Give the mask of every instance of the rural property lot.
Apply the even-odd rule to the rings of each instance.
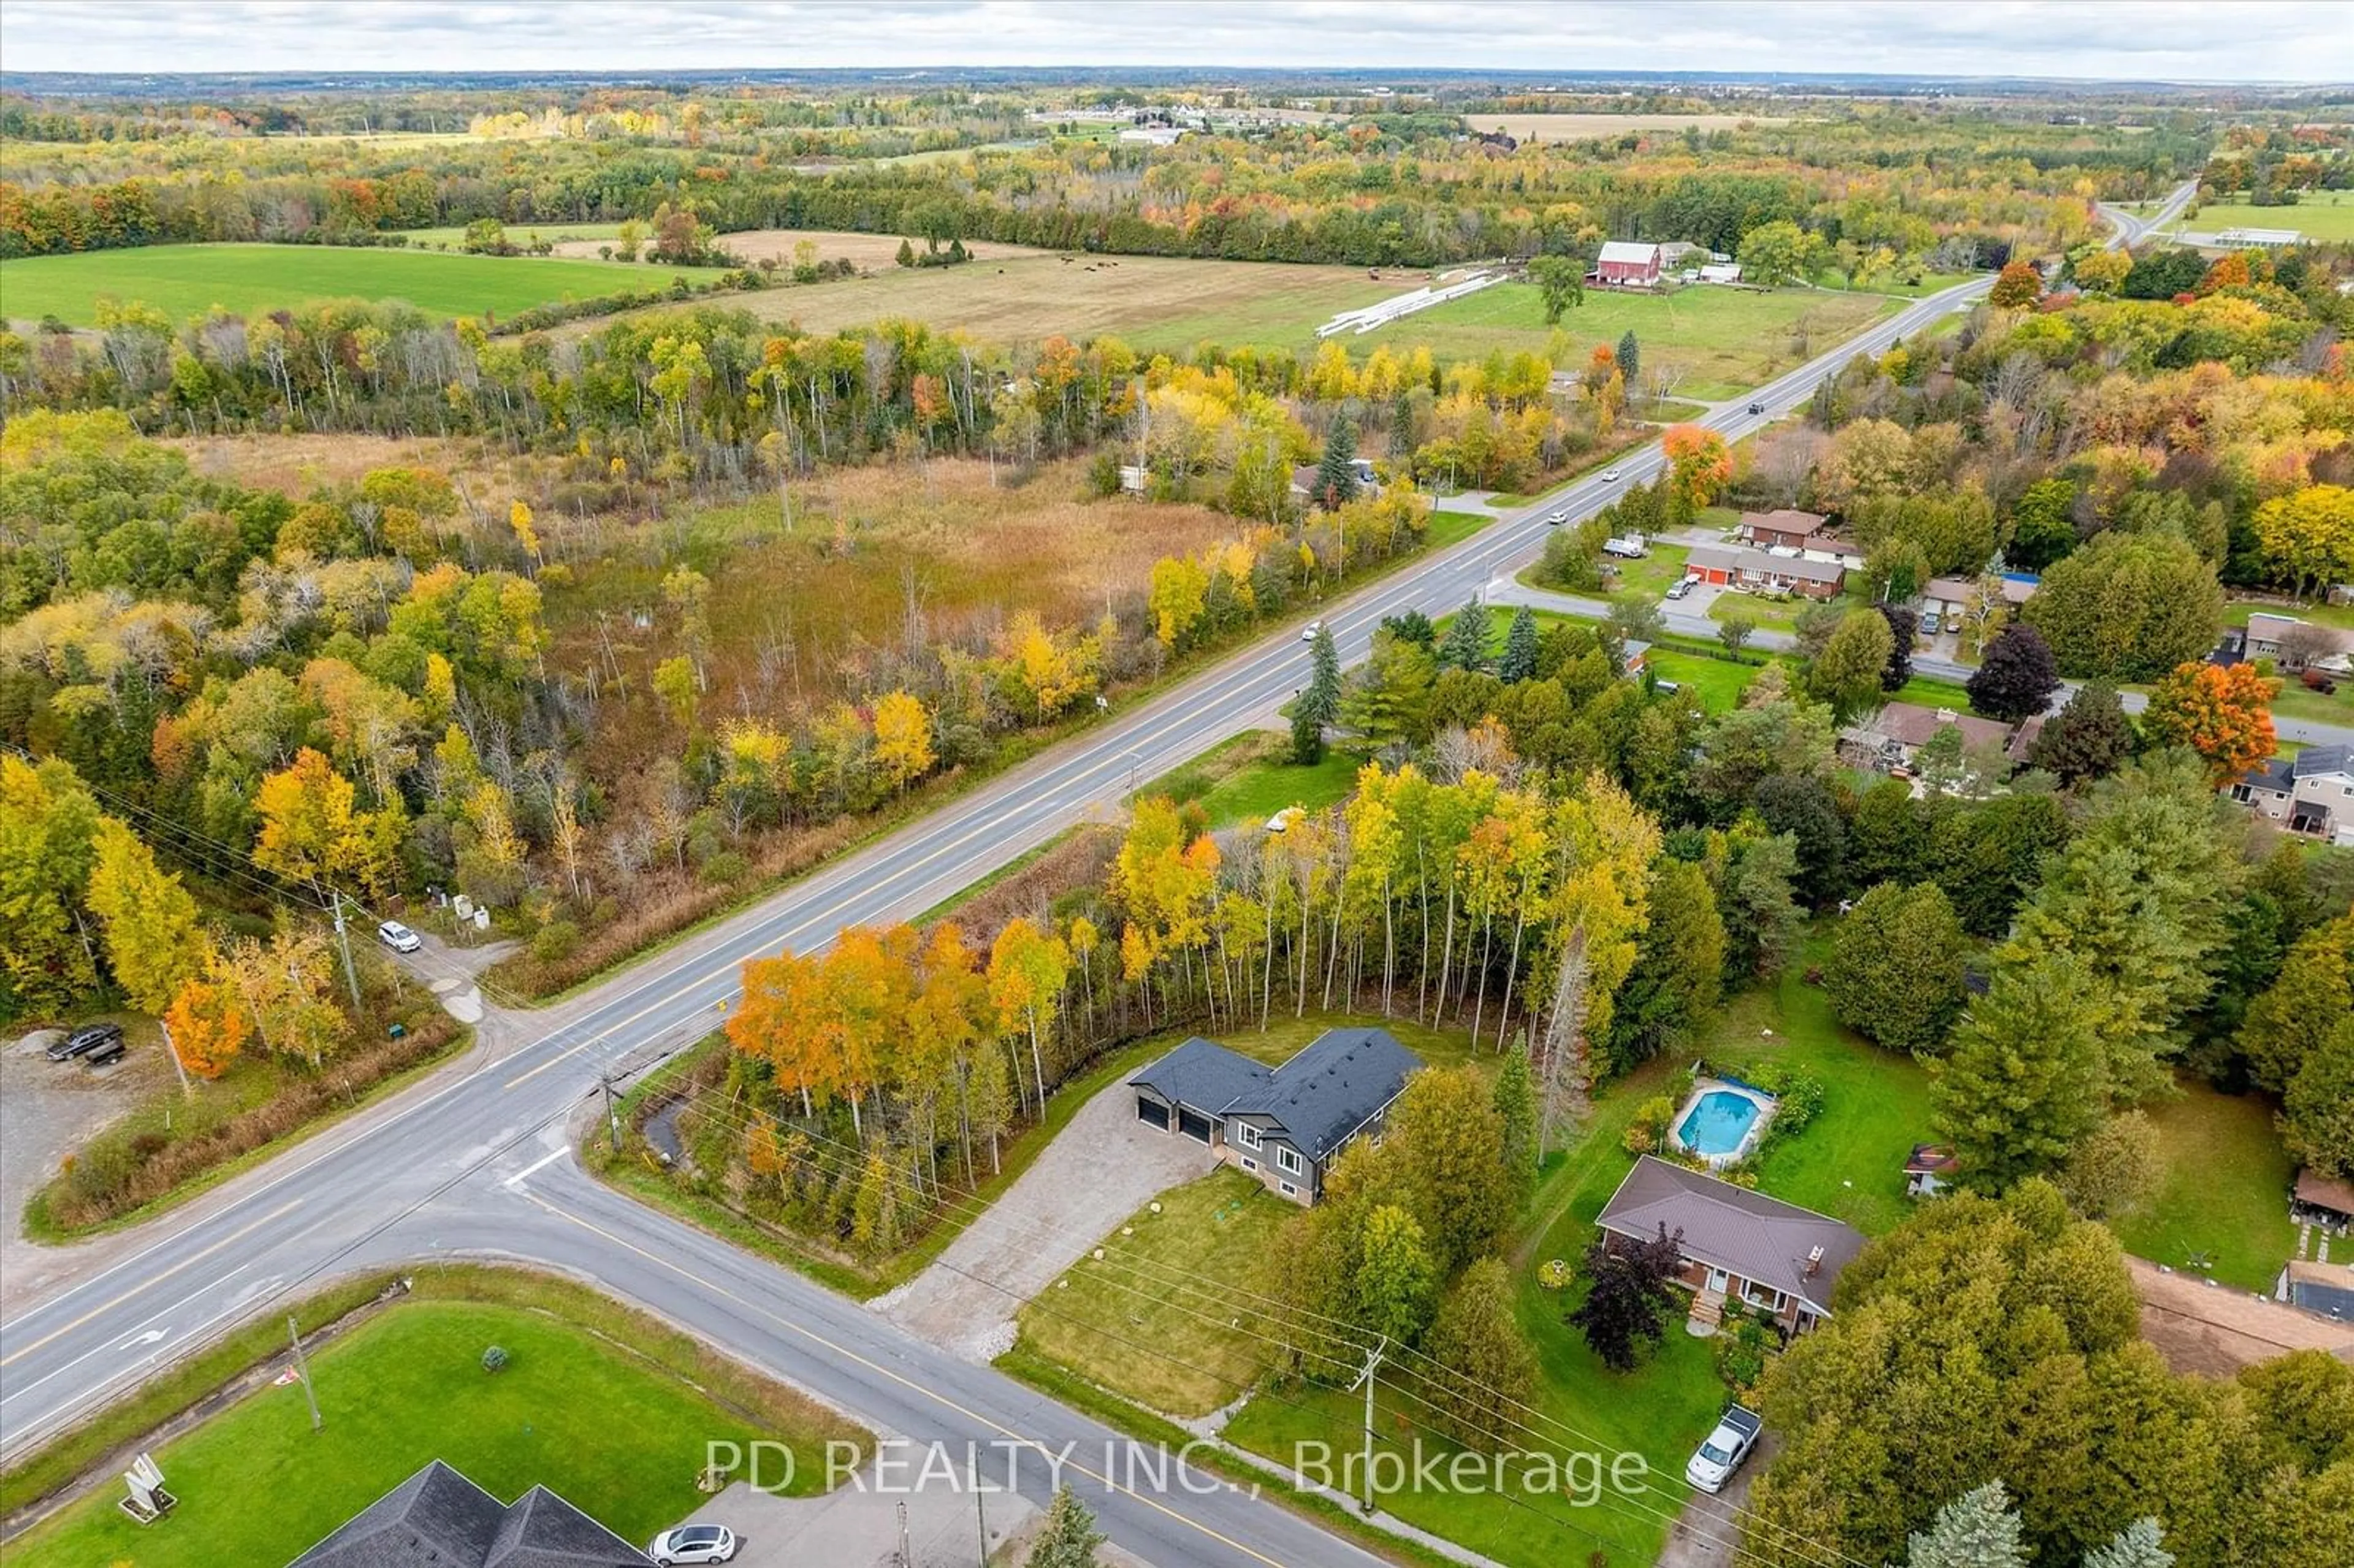
[[[2299,230],[2307,241],[2341,243],[2354,240],[2354,191],[2312,191],[2303,193],[2296,205],[2258,207],[2239,202],[2203,203],[2168,230],[2212,234],[2227,228],[2243,228]]]
[[[744,296],[740,303],[768,319],[797,322],[803,331],[827,333],[886,318],[914,319],[941,331],[960,329],[980,342],[1034,343],[1058,332],[1076,342],[1108,332],[1144,350],[1181,349],[1203,341],[1305,347],[1317,326],[1339,311],[1365,305],[1420,285],[1419,272],[1384,270],[1381,281],[1352,268],[1129,256],[1113,257],[1010,250],[1006,257],[943,269],[907,270],[890,267],[869,277]],[[845,253],[827,238],[818,235],[822,257]]]
[[[1615,344],[1627,330],[1637,334],[1647,366],[1670,362],[1685,373],[1677,396],[1712,400],[1730,397],[1903,307],[1903,302],[1881,296],[1791,289],[1764,291],[1702,286],[1660,295],[1588,290],[1583,304],[1567,311],[1560,325],[1580,344]],[[1505,283],[1404,319],[1380,333],[1344,339],[1357,351],[1384,341],[1395,349],[1426,343],[1439,358],[1483,358],[1492,351],[1543,351],[1548,338],[1539,291],[1533,284]],[[1803,325],[1809,340],[1803,351],[1794,341],[1793,329]]]
[[[492,257],[305,245],[220,244],[161,246],[27,258],[0,264],[0,318],[32,322],[53,314],[71,325],[93,325],[98,298],[145,302],[177,321],[219,307],[245,316],[325,299],[401,300],[436,316],[506,314],[569,298],[589,298],[665,285],[673,275],[706,281],[716,273],[590,260]]]

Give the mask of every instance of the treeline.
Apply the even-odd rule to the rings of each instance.
[[[797,167],[754,112],[695,101],[632,121],[540,111],[492,138],[430,148],[198,138],[188,158],[169,143],[114,142],[89,151],[48,143],[15,183],[0,184],[0,257],[175,241],[287,238],[311,231],[454,227],[490,217],[517,227],[647,218],[666,201],[723,231],[773,227],[933,233],[1074,250],[1365,265],[1433,266],[1483,257],[1575,252],[1605,238],[1681,238],[1731,253],[1754,228],[1787,220],[1833,244],[1917,256],[1960,237],[1978,249],[2067,247],[2093,232],[2078,185],[2170,182],[2202,160],[2169,137],[2100,145],[2105,132],[2013,128],[2020,154],[1988,156],[1979,125],[1916,122],[1758,125],[1701,145],[1670,134],[1504,148],[1468,137],[1451,116],[1416,116],[1196,134],[1166,149],[1068,137],[938,163],[877,163],[888,126],[782,132],[843,164]],[[898,135],[908,151],[1010,130],[983,114],[956,131]]]

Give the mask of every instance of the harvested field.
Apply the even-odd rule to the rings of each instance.
[[[1145,350],[1176,349],[1208,341],[1306,348],[1313,344],[1313,328],[1337,312],[1372,303],[1422,282],[1419,272],[1384,269],[1379,281],[1354,268],[1129,256],[1110,257],[990,248],[1000,255],[953,268],[908,270],[886,264],[856,280],[776,290],[731,301],[769,320],[796,322],[803,331],[826,333],[888,318],[911,319],[990,343],[1034,343],[1056,333],[1079,340],[1109,332]],[[884,260],[896,250],[896,237],[852,237],[888,246]],[[821,240],[821,256],[854,253],[829,248]],[[796,234],[779,236],[788,256]]]
[[[1788,117],[1699,112],[1688,113],[1535,113],[1466,115],[1466,122],[1478,132],[1501,131],[1520,141],[1564,142],[1633,132],[1678,131],[1690,127],[1704,132],[1737,128],[1745,124],[1769,125],[1786,122]]]
[[[722,248],[748,263],[770,259],[789,267],[795,260],[794,248],[803,241],[815,243],[819,260],[849,260],[863,270],[894,269],[902,236],[846,231],[762,229],[727,233],[718,237]],[[597,259],[600,246],[610,245],[619,226],[599,226],[597,235],[557,241],[552,253],[559,257]],[[990,241],[967,241],[967,249],[979,260],[994,260],[1011,257],[1036,257],[1051,253]]]
[[[248,486],[305,498],[320,486],[354,482],[370,471],[390,466],[424,466],[453,474],[465,483],[506,467],[513,460],[475,442],[425,438],[401,439],[353,434],[231,435],[158,438],[160,443],[184,452],[195,472]]]

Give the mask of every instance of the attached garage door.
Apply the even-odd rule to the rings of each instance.
[[[1165,1105],[1140,1094],[1137,1099],[1137,1112],[1139,1119],[1165,1131],[1168,1127],[1168,1108]]]
[[[1179,1107],[1179,1131],[1206,1144],[1212,1139],[1212,1121],[1209,1116],[1188,1107]]]

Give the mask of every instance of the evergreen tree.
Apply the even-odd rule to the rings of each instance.
[[[1026,1559],[1026,1568],[1100,1568],[1097,1550],[1108,1538],[1095,1528],[1095,1517],[1067,1486],[1057,1489],[1046,1515],[1044,1523]]]
[[[1927,1531],[1911,1536],[1906,1568],[2026,1568],[2030,1554],[2021,1538],[2020,1522],[2000,1481],[1993,1481],[1959,1497],[1942,1508]]]
[[[1934,885],[1908,886],[1884,883],[1869,890],[1838,926],[1832,959],[1825,980],[1834,1012],[1841,1021],[1889,1049],[1912,1053],[1940,1052],[1965,998],[1964,956],[1968,941],[1944,893]]]
[[[1491,1104],[1502,1127],[1502,1163],[1523,1199],[1533,1183],[1537,1166],[1539,1106],[1525,1031],[1516,1038],[1500,1068],[1491,1093]]]
[[[2156,1518],[2145,1517],[2130,1524],[2105,1544],[2086,1552],[2082,1568],[2172,1568],[2176,1557],[2163,1546],[2163,1533]]]
[[[1357,455],[1356,432],[1353,422],[1345,415],[1336,418],[1329,429],[1315,482],[1315,501],[1329,511],[1356,498],[1360,488],[1354,463]]]
[[[916,256],[911,243],[907,238],[903,238],[896,255],[896,265],[905,268],[913,268],[916,263]]]
[[[1725,968],[1726,929],[1705,871],[1683,860],[1663,858],[1654,863],[1649,902],[1649,922],[1638,939],[1636,964],[1621,986],[1611,1014],[1606,1048],[1610,1070],[1622,1073],[1685,1041],[1717,1000]]]
[[[1340,718],[1341,700],[1341,678],[1335,642],[1330,625],[1320,622],[1310,646],[1311,673],[1310,683],[1294,702],[1292,721],[1293,761],[1305,765],[1321,759],[1325,729]]]
[[[1635,333],[1631,328],[1623,334],[1617,346],[1616,354],[1617,366],[1630,389],[1636,385],[1639,372],[1639,345]]]
[[[2106,1099],[2102,1074],[2102,1037],[2110,1011],[2097,983],[2072,957],[2056,952],[2039,960],[2000,964],[1954,1033],[1951,1049],[1934,1084],[1935,1124],[1941,1137],[1954,1147],[1968,1179],[1993,1189],[2059,1166],[2103,1119]]]
[[[1416,1342],[1429,1321],[1437,1275],[1423,1227],[1404,1208],[1382,1202],[1366,1213],[1357,1238],[1357,1255],[1352,1280],[1352,1322],[1401,1346]]]
[[[1508,683],[1515,683],[1533,678],[1537,670],[1539,651],[1539,633],[1532,610],[1525,604],[1517,609],[1510,623],[1505,646],[1498,668],[1499,676]]]
[[[2056,775],[2067,786],[2108,776],[2123,765],[2132,753],[2136,735],[2115,686],[2096,680],[2076,690],[2058,713],[2047,720],[2030,748],[2031,765]]]
[[[1465,605],[1449,626],[1437,652],[1441,663],[1476,673],[1490,669],[1490,645],[1491,635],[1491,622],[1489,611],[1476,596]]]
[[[1426,1352],[1438,1368],[1424,1379],[1444,1431],[1475,1451],[1508,1447],[1522,1418],[1517,1407],[1533,1397],[1537,1363],[1515,1316],[1511,1278],[1502,1261],[1490,1257],[1474,1262],[1444,1299],[1430,1330]]]

